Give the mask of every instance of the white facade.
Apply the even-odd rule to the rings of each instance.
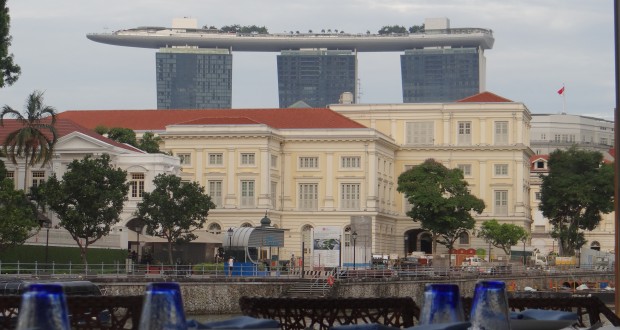
[[[87,155],[97,156],[105,153],[110,155],[113,165],[128,172],[128,181],[132,181],[132,174],[137,174],[133,179],[141,182],[136,185],[142,191],[150,191],[154,188],[152,182],[156,175],[163,173],[170,174],[178,174],[180,169],[179,158],[162,154],[148,154],[131,147],[124,148],[117,143],[111,143],[111,140],[102,137],[98,138],[78,131],[74,131],[59,138],[56,144],[53,159],[43,167],[37,165],[33,167],[28,167],[27,172],[23,163],[14,164],[6,159],[2,158],[9,174],[14,178],[16,189],[23,189],[25,179],[27,183],[25,187],[31,187],[55,174],[60,181],[67,168],[68,164],[74,160],[80,160]],[[114,228],[112,233],[96,242],[92,247],[105,247],[126,249],[128,245],[127,231],[124,227],[127,222],[132,219],[137,203],[142,199],[137,196],[132,196],[131,188],[121,216],[121,220]],[[49,244],[57,246],[76,246],[75,242],[66,231],[58,227],[59,219],[50,211],[47,216],[52,220],[52,227],[49,232]],[[25,242],[29,244],[42,244],[48,240],[46,231],[42,231]],[[142,192],[136,191],[140,195]]]
[[[578,144],[580,148],[586,148],[592,150],[596,150],[606,153],[614,146],[614,122],[608,120],[597,118],[578,115],[562,114],[532,114],[531,129],[531,147],[535,154],[542,155],[548,154],[557,149],[567,149],[574,144]]]

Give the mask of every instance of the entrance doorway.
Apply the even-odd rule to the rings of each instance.
[[[413,229],[406,232],[404,236],[405,254],[408,255],[412,252],[423,252],[426,254],[432,254],[432,237],[430,233],[422,229]]]

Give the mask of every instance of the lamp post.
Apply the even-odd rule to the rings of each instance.
[[[230,258],[231,255],[232,247],[232,239],[234,231],[232,227],[231,227],[227,230],[227,234],[229,239],[229,248],[228,252]]]
[[[142,231],[143,227],[140,223],[135,226],[135,230],[137,235],[137,252],[137,258],[136,262],[140,262],[140,239],[139,241],[140,232]]]
[[[526,262],[525,249],[526,240],[524,237],[523,242],[523,263],[524,267],[526,266]]]
[[[51,226],[51,221],[45,221],[43,224],[46,229],[46,237],[45,256],[45,266],[46,270],[48,266],[48,259],[49,253],[48,255],[49,243],[49,233]]]
[[[358,235],[355,230],[351,235],[353,242],[353,268],[355,271],[356,267],[356,240]]]

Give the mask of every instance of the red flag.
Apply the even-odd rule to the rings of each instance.
[[[565,89],[564,85],[562,88],[557,91],[557,92],[559,95],[563,95]]]

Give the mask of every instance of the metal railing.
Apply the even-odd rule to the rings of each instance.
[[[271,277],[318,279],[326,279],[330,274],[337,279],[360,278],[388,278],[392,277],[405,278],[480,278],[506,276],[561,275],[569,279],[574,275],[597,273],[604,274],[613,274],[612,266],[596,266],[592,265],[577,267],[573,265],[542,266],[537,267],[514,264],[500,264],[477,266],[455,266],[449,267],[427,266],[416,266],[404,268],[383,268],[379,269],[343,267],[334,269],[318,269],[307,267],[303,271],[298,268],[291,270],[285,267],[266,267],[262,265],[244,264],[235,264],[232,274],[228,274],[228,267],[224,264],[139,264],[127,262],[89,264],[69,263],[6,263],[0,262],[0,276],[7,277],[47,276],[62,277],[94,276],[107,277],[122,277],[135,276],[156,277],[160,276],[193,277]]]

